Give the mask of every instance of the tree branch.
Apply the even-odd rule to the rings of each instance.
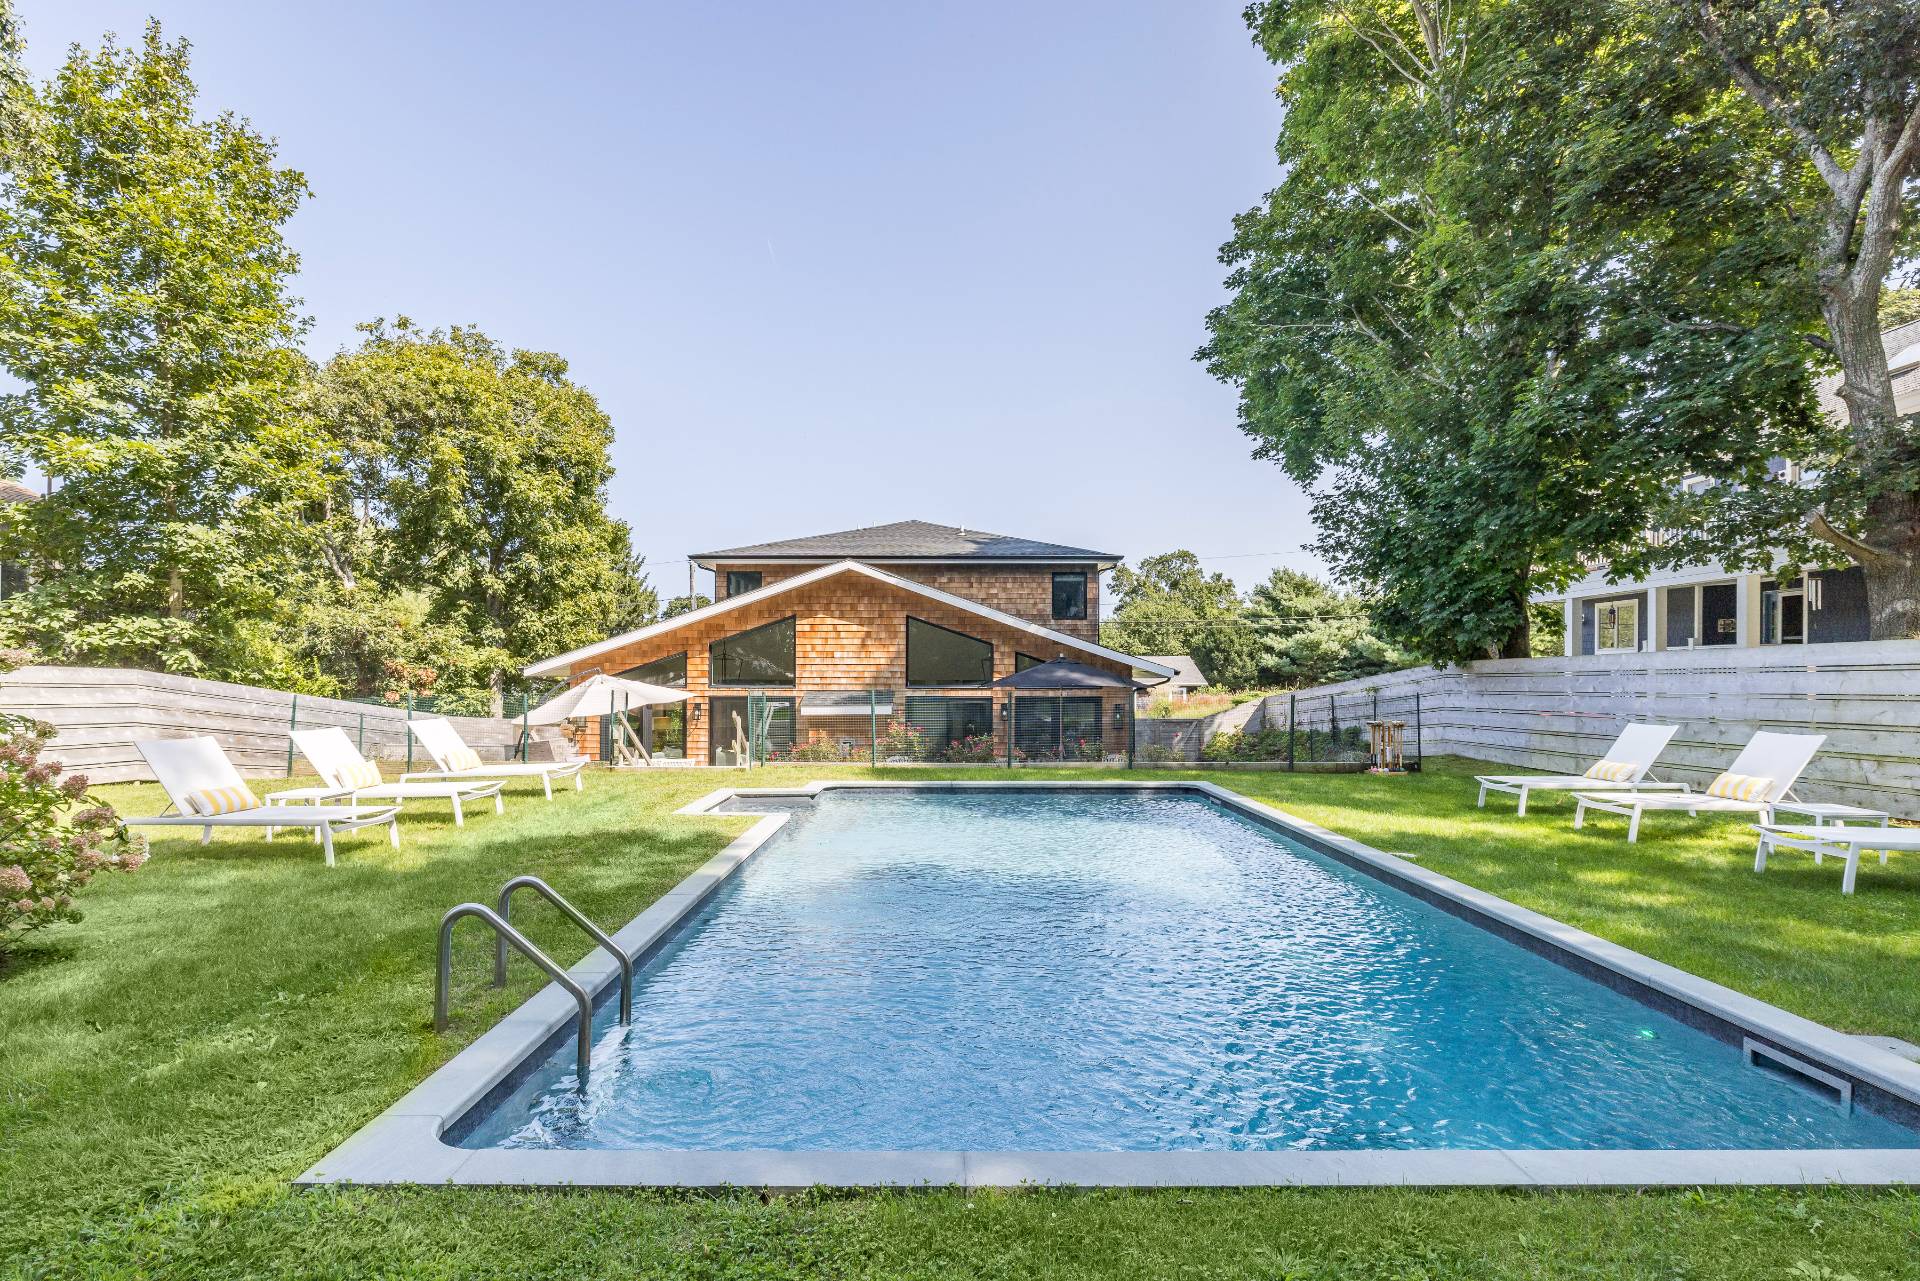
[[[1802,145],[1823,179],[1837,198],[1842,198],[1848,175],[1814,133],[1798,119],[1779,92],[1755,70],[1747,60],[1735,54],[1727,43],[1725,33],[1712,12],[1712,0],[1698,0],[1696,8],[1697,20],[1703,39],[1721,60],[1737,83],[1763,110],[1781,122]]]
[[[1807,516],[1808,531],[1815,537],[1843,551],[1857,561],[1883,561],[1900,559],[1897,555],[1889,550],[1872,545],[1842,532],[1829,522],[1822,511],[1816,509]]]

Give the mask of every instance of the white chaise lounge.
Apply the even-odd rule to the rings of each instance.
[[[565,762],[482,762],[478,754],[466,745],[455,728],[444,717],[410,721],[408,726],[436,765],[433,771],[414,771],[401,775],[402,783],[419,779],[505,779],[540,777],[548,800],[552,800],[554,779],[573,778],[577,790],[584,790],[581,773],[588,762],[584,760]]]
[[[383,823],[389,827],[390,843],[398,847],[397,807],[371,809],[342,805],[266,806],[256,797],[213,738],[204,737],[144,740],[136,744],[166,793],[176,813],[124,820],[130,825],[201,827],[203,845],[210,841],[215,828],[263,828],[270,841],[278,828],[300,828],[315,832],[323,844],[326,866],[335,866],[333,835]]]
[[[402,802],[419,799],[449,800],[456,826],[464,826],[463,805],[491,798],[498,814],[505,812],[501,794],[504,779],[465,779],[458,781],[385,782],[377,764],[364,758],[339,726],[293,732],[291,737],[322,779],[321,787],[297,789],[296,800],[328,800],[344,796],[351,805],[371,800]],[[286,793],[276,793],[274,799],[281,804]]]
[[[1771,824],[1775,802],[1791,799],[1793,787],[1823,743],[1826,735],[1786,734],[1766,731],[1757,732],[1729,767],[1700,793],[1669,793],[1640,791],[1624,793],[1576,793],[1575,829],[1583,828],[1589,809],[1629,817],[1628,841],[1636,841],[1641,819],[1645,812],[1728,813],[1756,814]]]
[[[1878,850],[1881,864],[1887,863],[1889,851],[1920,852],[1920,829],[1872,825],[1782,825],[1763,823],[1754,825],[1759,835],[1754,871],[1764,872],[1769,854],[1785,848],[1814,853],[1817,862],[1826,854],[1845,859],[1842,887],[1842,894],[1852,894],[1855,888],[1860,857],[1863,851]]]
[[[1651,724],[1627,724],[1601,759],[1579,775],[1500,775],[1478,776],[1479,790],[1478,805],[1484,809],[1489,791],[1517,795],[1517,817],[1526,815],[1530,791],[1621,791],[1688,790],[1685,783],[1667,783],[1650,776],[1651,768],[1677,731],[1678,726]]]

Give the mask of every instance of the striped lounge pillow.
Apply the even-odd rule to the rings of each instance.
[[[447,756],[447,769],[456,772],[478,768],[482,762],[477,752],[465,746],[449,749]]]
[[[1602,760],[1589,767],[1585,773],[1585,777],[1598,780],[1619,782],[1631,779],[1635,772],[1635,766],[1629,763],[1613,762]]]
[[[241,785],[206,789],[190,793],[186,799],[191,810],[202,817],[233,813],[260,808],[262,803],[248,787]]]
[[[382,781],[381,773],[377,765],[371,762],[363,762],[346,766],[339,772],[339,782],[344,787],[355,789],[371,788],[379,785]]]
[[[1706,788],[1706,796],[1743,801],[1761,801],[1772,784],[1772,779],[1761,776],[1752,776],[1723,772]]]

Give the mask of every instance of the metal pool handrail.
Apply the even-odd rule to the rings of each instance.
[[[521,875],[506,882],[498,895],[498,915],[503,923],[510,921],[510,904],[514,891],[524,888],[537,892],[588,934],[619,963],[621,971],[620,1023],[631,1022],[632,995],[634,970],[632,960],[615,940],[575,908],[540,878],[532,875]],[[496,934],[494,986],[506,986],[508,943],[505,934]]]
[[[443,918],[440,929],[434,1024],[436,1032],[444,1032],[447,1026],[451,967],[451,944],[453,927],[461,917],[474,917],[489,925],[503,943],[509,943],[572,995],[578,1006],[577,1055],[579,1083],[586,1085],[590,1066],[592,1006],[586,991],[563,969],[497,914],[482,904],[469,902],[450,909]]]

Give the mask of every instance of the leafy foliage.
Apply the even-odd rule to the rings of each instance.
[[[1312,494],[1322,551],[1342,580],[1364,586],[1381,629],[1437,661],[1526,653],[1529,592],[1569,581],[1584,554],[1614,555],[1630,571],[1682,478],[1698,473],[1762,485],[1769,456],[1815,457],[1820,446],[1803,335],[1814,319],[1810,299],[1788,279],[1802,247],[1779,185],[1725,177],[1778,166],[1783,151],[1696,61],[1674,66],[1667,29],[1630,0],[1541,0],[1437,6],[1418,0],[1270,0],[1248,10],[1257,40],[1281,69],[1283,179],[1262,206],[1240,217],[1223,253],[1234,298],[1209,316],[1208,369],[1240,388],[1242,428]]]
[[[1354,679],[1416,665],[1418,659],[1377,635],[1364,602],[1309,575],[1280,568],[1253,592],[1248,613],[1250,625],[1260,641],[1256,661],[1260,682],[1278,687],[1293,688]]]
[[[1141,559],[1137,569],[1123,564],[1114,571],[1111,587],[1116,599],[1114,613],[1101,627],[1102,642],[1133,655],[1191,654],[1211,683],[1236,688],[1252,682],[1251,641],[1243,625],[1243,606],[1237,588],[1225,574],[1205,572],[1193,552],[1178,550]]]
[[[591,394],[568,379],[566,362],[552,353],[506,350],[475,328],[423,331],[404,318],[365,325],[363,346],[334,358],[320,373],[312,413],[335,443],[334,496],[327,509],[328,560],[349,592],[367,577],[392,590],[415,584],[428,598],[430,619],[456,628],[489,655],[485,682],[497,697],[523,662],[582,644],[654,616],[656,599],[631,551],[627,526],[605,515],[612,425]]]
[[[75,50],[52,83],[36,89],[13,70],[0,191],[0,361],[23,386],[0,398],[0,471],[31,464],[60,482],[48,499],[14,506],[0,525],[0,557],[29,566],[35,586],[0,610],[0,630],[56,659],[146,666],[217,676],[245,676],[283,663],[270,631],[253,624],[271,609],[274,581],[293,543],[299,504],[311,496],[316,477],[309,442],[285,412],[306,365],[296,345],[305,325],[284,287],[298,266],[280,231],[308,189],[300,172],[276,166],[275,145],[234,114],[198,119],[185,42],[168,43],[151,23],[138,46]]]
[[[63,773],[63,766],[42,756],[53,735],[53,726],[17,714],[0,713],[0,958],[15,948],[32,931],[61,922],[77,922],[82,918],[74,897],[102,870],[134,871],[148,858],[144,839],[129,833],[111,808],[89,797],[87,776]],[[29,661],[25,651],[0,651],[0,671],[11,670]]]

